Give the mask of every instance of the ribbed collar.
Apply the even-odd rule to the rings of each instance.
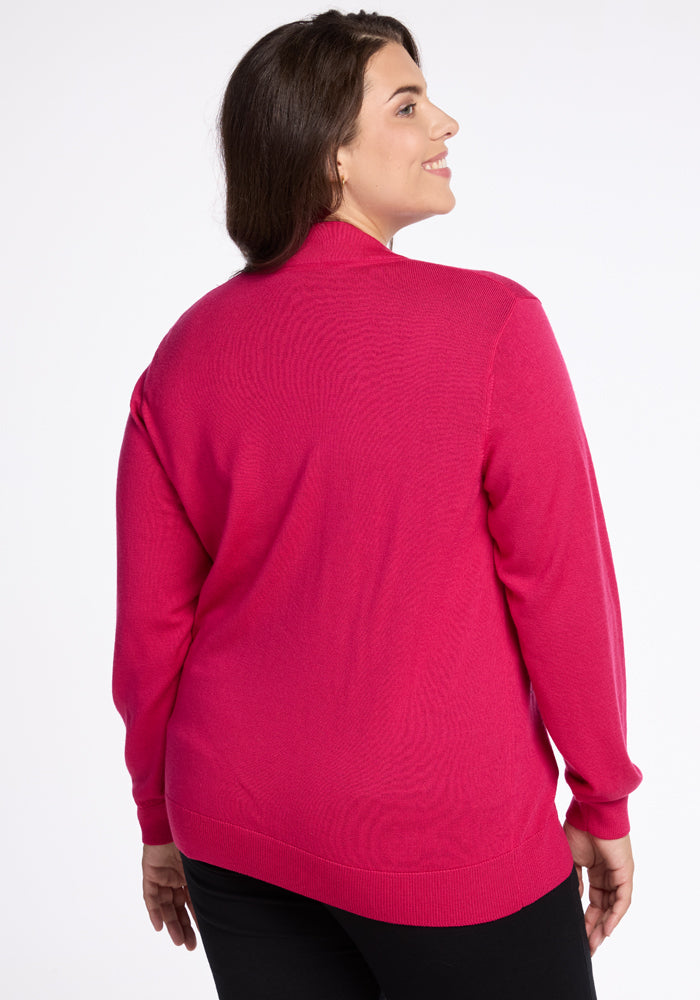
[[[287,262],[287,266],[316,262],[336,262],[365,260],[370,261],[394,259],[397,255],[377,239],[351,224],[340,220],[326,220],[313,225],[305,241],[297,252]]]

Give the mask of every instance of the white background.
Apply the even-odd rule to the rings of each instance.
[[[222,183],[215,148],[215,115],[228,75],[247,48],[271,27],[324,10],[290,2],[238,4],[201,0],[123,0],[118,4],[26,2],[4,13],[0,57],[2,116],[2,309],[3,649],[2,675],[3,843],[3,994],[9,998],[214,997],[202,948],[188,954],[152,931],[140,898],[140,839],[122,755],[123,725],[111,703],[110,678],[114,612],[114,478],[131,388],[171,324],[195,299],[241,266],[223,225]],[[634,907],[593,959],[600,1000],[697,997],[696,970],[697,687],[698,437],[697,343],[698,233],[698,6],[688,0],[586,0],[491,0],[486,4],[404,1],[379,8],[405,20],[418,39],[431,98],[459,120],[462,130],[449,144],[457,209],[397,234],[394,249],[401,254],[504,273],[532,289],[543,301],[569,366],[593,453],[617,567],[627,643],[630,753],[646,777],[630,801],[637,872]]]

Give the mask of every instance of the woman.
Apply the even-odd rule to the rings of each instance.
[[[127,726],[126,754],[144,840],[144,897],[155,928],[166,925],[175,944],[196,945],[186,908],[192,904],[220,997],[328,998],[525,997],[594,998],[590,956],[627,910],[633,885],[626,798],[642,778],[626,751],[623,653],[615,579],[590,456],[566,369],[538,299],[507,277],[409,260],[389,248],[399,228],[453,208],[446,147],[459,125],[429,100],[414,41],[405,27],[389,16],[329,12],[270,32],[248,52],[232,75],[220,110],[229,232],[248,260],[243,271],[193,304],[167,335],[134,390],[118,475],[118,608],[113,695]],[[546,729],[561,750],[573,798],[563,829],[554,807],[557,770]],[[584,918],[579,896],[582,866],[589,871],[590,902]]]

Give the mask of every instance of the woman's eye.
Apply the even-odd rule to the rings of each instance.
[[[408,117],[412,116],[415,103],[414,103],[403,106],[399,109],[398,114],[403,117]]]

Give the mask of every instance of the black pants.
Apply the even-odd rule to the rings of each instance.
[[[379,921],[362,917],[247,876],[183,857],[185,871],[203,942],[220,1000],[382,1000],[527,1000],[596,1000],[592,969],[575,869],[560,886],[514,914],[491,922],[461,927],[419,927]]]

